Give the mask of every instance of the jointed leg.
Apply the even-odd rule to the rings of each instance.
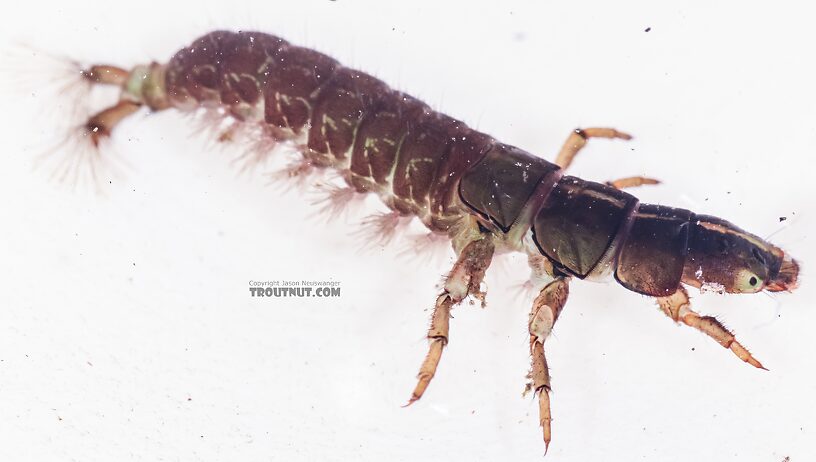
[[[556,159],[555,163],[566,171],[576,156],[586,144],[589,138],[615,138],[629,140],[633,137],[629,135],[611,128],[589,128],[585,129],[577,129],[572,132],[562,147]],[[658,180],[646,177],[638,176],[634,176],[606,182],[607,185],[620,189],[645,185],[660,184]]]
[[[670,296],[656,298],[662,311],[676,322],[681,322],[704,333],[712,338],[724,347],[729,349],[742,360],[758,368],[765,369],[760,362],[753,357],[748,350],[737,341],[732,333],[713,317],[709,316],[701,316],[691,309],[688,294],[684,288],[680,287],[676,293]]]
[[[607,185],[613,187],[617,189],[621,189],[640,186],[645,185],[655,185],[660,183],[660,181],[655,179],[646,177],[638,176],[634,176],[632,177],[628,177],[606,182]]]
[[[533,303],[528,325],[530,336],[530,351],[532,359],[532,367],[528,375],[529,381],[526,386],[525,393],[532,391],[538,396],[539,404],[539,417],[542,428],[545,445],[545,454],[551,440],[551,414],[549,394],[551,390],[550,379],[544,349],[544,343],[565,304],[569,292],[568,288],[569,278],[565,277],[559,277],[543,288]]]
[[[587,128],[585,129],[577,129],[572,132],[565,142],[556,158],[556,164],[565,170],[570,166],[573,160],[578,153],[586,144],[589,138],[604,138],[629,140],[633,137],[629,135],[611,128]]]
[[[448,341],[450,312],[452,307],[460,302],[469,294],[475,296],[484,302],[484,295],[479,288],[493,256],[494,246],[493,242],[489,235],[485,235],[477,240],[471,241],[463,247],[453,268],[445,282],[443,292],[438,296],[432,317],[431,325],[427,335],[430,342],[429,351],[420,368],[418,376],[418,382],[409,401],[406,406],[420,399],[424,393],[435,373],[444,348]]]

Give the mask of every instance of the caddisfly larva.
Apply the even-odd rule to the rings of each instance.
[[[469,295],[484,300],[480,285],[495,253],[525,252],[539,290],[530,313],[528,327],[532,364],[527,389],[537,395],[545,449],[551,441],[550,379],[543,346],[567,300],[570,280],[611,275],[628,290],[655,298],[662,311],[674,321],[699,329],[753,367],[764,368],[717,319],[694,312],[684,287],[714,287],[729,293],[793,291],[797,285],[799,266],[785,251],[723,220],[682,209],[642,203],[621,189],[657,181],[637,176],[600,184],[564,174],[589,138],[630,139],[629,135],[610,128],[584,128],[572,132],[553,163],[472,129],[460,121],[434,111],[424,103],[367,74],[347,68],[325,55],[264,33],[218,31],[207,34],[179,52],[168,62],[139,65],[128,71],[114,66],[96,65],[81,74],[89,82],[122,87],[121,100],[87,120],[83,129],[94,145],[109,136],[117,123],[145,107],[155,112],[172,108],[184,111],[211,110],[218,120],[230,119],[221,137],[231,138],[235,130],[250,130],[266,152],[283,141],[298,147],[304,161],[286,174],[296,176],[314,169],[335,169],[347,183],[347,189],[330,192],[344,202],[355,194],[375,193],[392,211],[374,224],[386,228],[401,217],[416,217],[435,234],[451,239],[457,258],[436,301],[427,338],[431,343],[408,404],[420,399],[433,378],[449,337],[450,310]],[[338,211],[336,206],[326,205],[326,213]]]

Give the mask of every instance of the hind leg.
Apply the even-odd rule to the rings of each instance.
[[[460,302],[469,294],[480,299],[484,304],[484,294],[479,288],[493,255],[494,245],[490,235],[483,235],[475,240],[471,241],[463,247],[452,269],[445,282],[443,291],[437,298],[431,321],[431,325],[427,335],[430,344],[428,353],[420,368],[417,378],[418,382],[406,406],[420,399],[423,395],[434,375],[449,337],[449,321],[451,308]]]

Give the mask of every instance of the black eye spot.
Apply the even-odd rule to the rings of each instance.
[[[756,285],[758,282],[757,278],[753,276],[749,279],[749,284],[752,286],[756,286]]]

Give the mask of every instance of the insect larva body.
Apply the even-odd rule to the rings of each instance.
[[[356,192],[377,194],[398,215],[418,217],[432,231],[451,236],[458,258],[437,300],[428,337],[432,344],[410,402],[420,399],[433,376],[448,338],[450,309],[469,295],[482,299],[480,284],[496,250],[526,251],[535,275],[554,279],[542,287],[530,313],[529,331],[532,367],[528,389],[538,394],[545,444],[550,442],[549,376],[543,345],[567,299],[569,280],[612,273],[625,288],[655,298],[667,316],[706,333],[747,363],[764,368],[716,319],[692,312],[684,286],[715,288],[730,293],[794,290],[798,281],[798,264],[783,250],[723,220],[677,208],[641,203],[621,188],[655,181],[638,177],[603,184],[563,174],[589,137],[630,138],[614,129],[590,128],[572,132],[554,164],[491,138],[364,73],[347,68],[327,56],[263,33],[218,31],[205,35],[177,53],[168,63],[137,67],[125,77],[115,69],[108,80],[89,70],[88,79],[124,86],[122,101],[90,119],[86,127],[95,139],[108,135],[117,122],[145,104],[152,109],[218,107],[240,123],[262,126],[264,135],[276,142],[289,141],[299,145],[308,164],[336,169]]]

